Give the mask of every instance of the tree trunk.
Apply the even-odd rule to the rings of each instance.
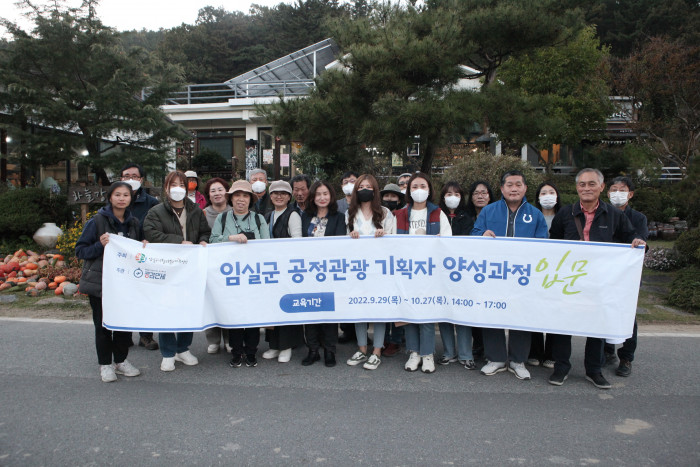
[[[433,149],[431,145],[426,144],[425,147],[423,157],[422,155],[421,172],[430,175],[432,169],[433,157],[434,159]]]

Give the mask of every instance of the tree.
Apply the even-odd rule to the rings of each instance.
[[[166,95],[173,90],[179,78],[178,69],[160,62],[141,48],[124,50],[115,31],[103,25],[95,13],[95,1],[88,0],[79,8],[59,9],[57,5],[47,10],[41,10],[26,2],[32,9],[33,31],[26,32],[14,23],[3,21],[13,40],[0,53],[0,107],[9,116],[5,124],[13,127],[25,143],[23,151],[29,159],[22,161],[31,165],[48,164],[61,160],[69,160],[76,150],[85,149],[87,153],[81,160],[90,164],[105,185],[109,183],[103,168],[113,160],[102,156],[105,152],[123,144],[128,156],[162,166],[172,139],[183,131],[169,121],[159,107]],[[123,160],[124,154],[113,156]]]
[[[633,125],[637,130],[639,143],[647,146],[666,164],[680,167],[685,173],[697,158],[700,148],[700,47],[685,45],[677,41],[673,42],[663,38],[653,38],[645,44],[641,50],[617,62],[615,67],[618,71],[614,78],[615,87],[620,94],[632,97],[638,108],[638,121]]]

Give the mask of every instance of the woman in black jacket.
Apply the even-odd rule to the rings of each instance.
[[[307,196],[306,209],[302,214],[302,237],[343,236],[347,235],[344,215],[338,212],[335,191],[331,185],[323,181],[316,181],[311,187]],[[322,324],[309,324],[305,325],[306,342],[310,353],[302,360],[302,365],[308,366],[321,359],[319,353],[320,341],[323,338],[324,348],[324,362],[327,367],[335,366],[336,362],[335,356],[338,339],[338,325],[334,323],[326,323]]]
[[[111,331],[103,327],[102,294],[102,269],[104,248],[109,241],[109,234],[117,234],[136,240],[142,240],[143,237],[139,220],[133,216],[130,209],[133,197],[131,186],[125,182],[114,182],[107,191],[107,204],[99,210],[97,214],[86,223],[79,239],[76,244],[76,257],[85,260],[79,286],[82,293],[88,294],[93,316],[95,331],[95,341],[102,382],[111,382],[117,379],[117,373],[130,377],[138,376],[141,372],[127,360],[128,348],[131,343],[131,332]]]

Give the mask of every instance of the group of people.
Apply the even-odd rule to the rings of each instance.
[[[121,170],[121,180],[113,183],[107,193],[107,204],[87,223],[76,245],[76,257],[85,260],[80,286],[82,292],[88,294],[93,313],[96,346],[102,381],[115,381],[118,374],[135,377],[141,372],[127,360],[129,346],[133,345],[131,333],[108,330],[102,326],[101,280],[103,251],[111,233],[147,243],[205,244],[224,242],[246,243],[257,239],[338,236],[350,237],[395,235],[480,235],[496,237],[524,237],[626,243],[634,247],[643,245],[648,235],[646,217],[628,205],[635,191],[632,181],[624,176],[613,179],[608,191],[609,204],[600,199],[605,189],[604,176],[596,169],[582,169],[575,178],[579,201],[563,207],[556,184],[546,181],[537,188],[534,205],[526,201],[527,180],[521,171],[506,172],[500,179],[501,198],[497,200],[487,180],[476,181],[466,191],[456,182],[447,182],[436,197],[430,177],[422,172],[401,174],[396,182],[380,187],[374,175],[348,172],[341,179],[343,197],[337,198],[334,186],[323,180],[312,182],[307,175],[297,175],[289,181],[278,180],[268,184],[267,173],[260,168],[250,172],[247,179],[230,183],[220,178],[209,179],[200,194],[197,173],[174,171],[166,175],[160,202],[143,189],[144,170],[133,163]],[[328,368],[336,365],[337,344],[356,340],[357,349],[345,363],[376,371],[384,357],[396,356],[404,345],[408,356],[404,369],[432,374],[438,365],[459,364],[469,370],[477,370],[476,361],[482,357],[486,361],[479,372],[488,376],[507,370],[523,381],[531,378],[526,365],[553,368],[549,383],[562,386],[570,371],[571,336],[509,330],[473,327],[446,323],[417,324],[373,323],[373,340],[368,337],[368,323],[341,324],[322,324],[278,326],[264,331],[269,347],[261,357],[289,363],[294,348],[308,347],[301,365],[310,366],[322,359]],[[230,367],[256,367],[260,335],[260,328],[224,329],[212,327],[206,331],[207,353],[214,354],[224,348],[231,353]],[[139,345],[151,350],[161,349],[161,371],[174,371],[176,361],[188,365],[198,365],[198,359],[190,352],[193,332],[163,333],[155,341],[152,334],[140,333]],[[602,367],[616,359],[614,346],[606,345],[603,339],[588,337],[586,342],[584,363],[587,380],[602,390],[612,387],[602,373]],[[620,362],[615,372],[618,376],[630,376],[636,347],[637,327],[635,320],[633,335],[616,351]],[[443,355],[436,357],[436,324],[442,341]]]

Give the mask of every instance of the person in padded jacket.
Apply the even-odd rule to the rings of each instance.
[[[210,228],[203,210],[187,197],[187,177],[181,171],[173,171],[166,176],[163,186],[163,198],[162,203],[151,208],[145,218],[143,227],[145,239],[154,243],[194,244],[199,243],[205,247],[210,235]],[[159,341],[162,358],[161,371],[174,371],[176,360],[190,366],[198,364],[198,360],[189,350],[193,337],[192,331],[183,333],[159,333]]]

